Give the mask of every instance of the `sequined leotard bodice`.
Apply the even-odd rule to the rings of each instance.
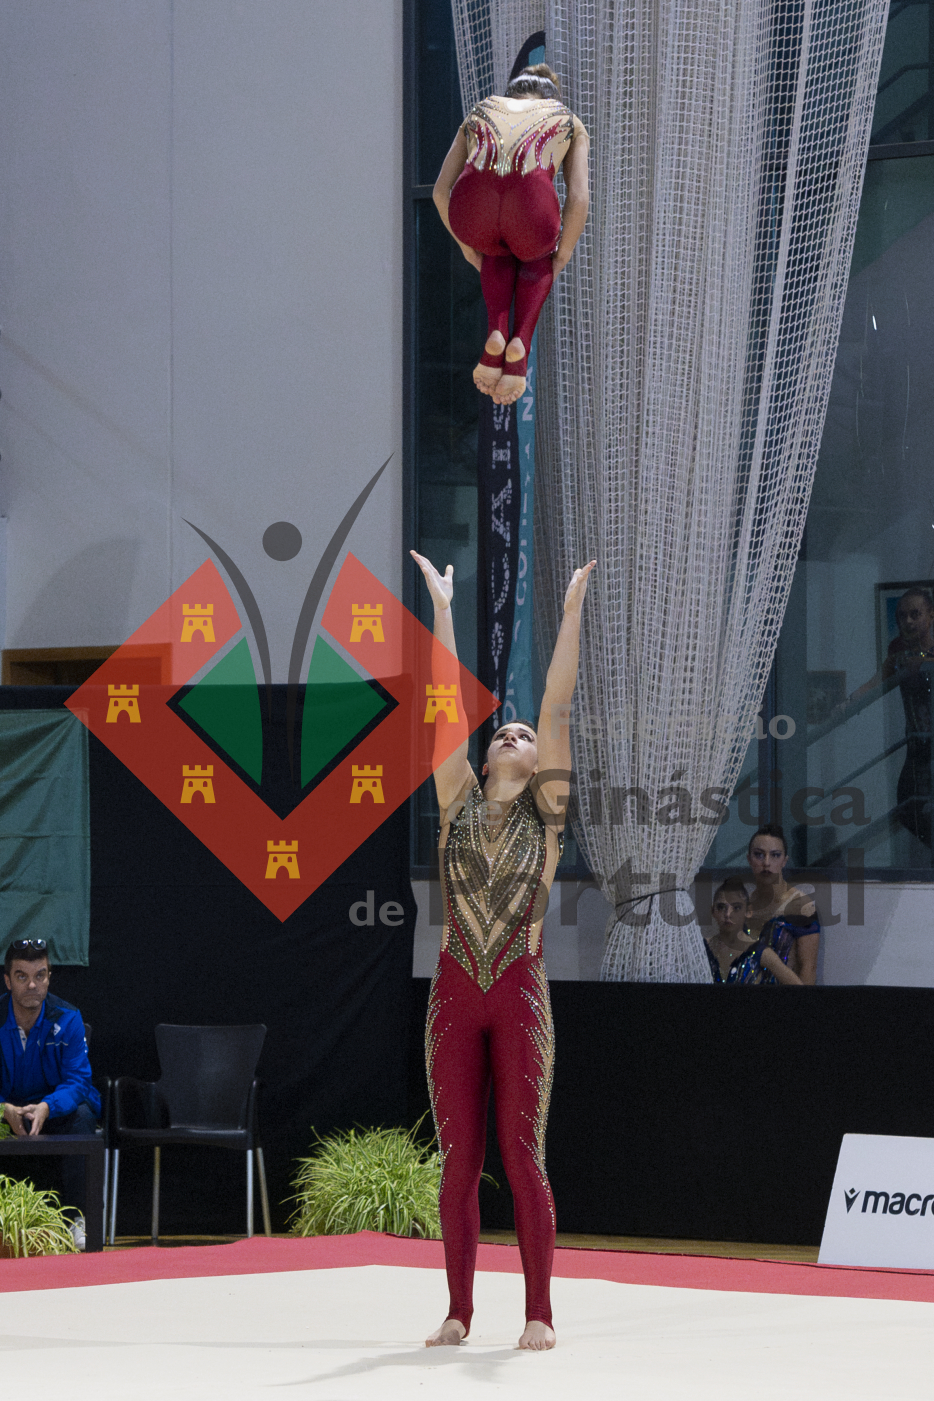
[[[450,829],[442,854],[442,879],[448,951],[485,993],[514,960],[533,951],[529,944],[533,925],[543,918],[549,892],[542,879],[548,855],[546,830],[531,792],[527,787],[511,804],[501,833],[494,838],[484,829],[482,789],[476,783]]]
[[[562,163],[574,134],[574,116],[561,101],[542,100],[517,110],[512,109],[503,98],[494,96],[486,99],[473,108],[463,124],[468,143],[467,163],[479,171],[488,170],[497,175],[527,174],[539,169],[553,178]]]

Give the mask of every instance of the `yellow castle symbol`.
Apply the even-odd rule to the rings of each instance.
[[[138,703],[139,685],[117,685],[109,684],[108,689],[109,702],[106,717],[106,723],[117,723],[120,714],[124,712],[128,715],[130,723],[141,723],[141,716]]]
[[[360,804],[365,793],[370,793],[374,803],[382,805],[385,801],[382,784],[383,765],[371,767],[352,766],[352,776],[353,780],[350,800],[351,804]]]
[[[195,634],[200,632],[205,643],[216,641],[212,619],[213,615],[213,604],[183,604],[182,609],[184,615],[180,642],[191,642]]]
[[[285,841],[279,842],[267,841],[267,857],[266,879],[276,879],[280,868],[285,868],[290,879],[300,879],[297,856],[298,850],[298,840],[290,843]]]
[[[184,804],[191,804],[196,794],[200,794],[205,804],[214,804],[216,800],[213,787],[213,765],[207,765],[203,767],[182,765],[183,784],[180,802]]]
[[[385,641],[382,620],[383,604],[369,605],[365,604],[359,605],[355,604],[351,606],[353,618],[350,641],[352,643],[361,641],[365,632],[370,631],[373,641],[381,643]]]
[[[433,686],[429,684],[426,688],[427,700],[424,723],[434,723],[442,714],[448,721],[455,722],[459,719],[456,702],[457,686]]]

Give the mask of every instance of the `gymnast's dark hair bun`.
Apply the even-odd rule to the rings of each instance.
[[[505,95],[509,97],[535,97],[543,99],[560,100],[561,95],[560,82],[557,75],[547,64],[541,63],[523,69],[518,76],[508,83]]]
[[[745,884],[739,876],[734,875],[726,878],[713,892],[712,900],[714,903],[721,894],[734,894],[741,897],[748,902],[749,894]]]
[[[768,823],[759,827],[748,844],[747,851],[751,850],[752,845],[756,838],[760,836],[768,836],[779,840],[782,844],[784,853],[787,857],[788,851],[787,843],[783,829],[780,825],[773,823]]]

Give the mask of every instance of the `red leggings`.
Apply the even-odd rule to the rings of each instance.
[[[526,353],[520,362],[507,362],[510,373],[525,375],[528,352],[538,319],[553,282],[552,257],[560,235],[561,223],[560,209],[551,176],[538,168],[527,174],[498,175],[466,165],[453,188],[448,211],[449,222],[458,239],[483,254],[481,286],[488,313],[488,336],[497,329],[508,342],[510,307],[515,300],[513,335],[521,340]]]
[[[554,1202],[545,1170],[544,1142],[552,1075],[554,1043],[548,988],[541,954],[520,956],[511,963],[485,994],[449,952],[442,951],[430,994],[426,1035],[426,1056],[431,1099],[443,1163],[440,1208],[450,1300],[448,1317],[457,1319],[469,1330],[473,1309],[472,1291],[480,1224],[478,1190],[485,1152],[488,1101],[491,1083],[494,1087],[498,1142],[514,1199],[515,1221],[526,1286],[526,1318],[551,1324],[550,1282],[555,1240]]]

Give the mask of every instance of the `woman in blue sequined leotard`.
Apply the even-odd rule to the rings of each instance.
[[[706,948],[714,983],[740,985],[801,985],[801,980],[787,964],[794,948],[794,938],[787,923],[780,919],[768,921],[757,938],[748,930],[749,896],[744,883],[737,875],[726,879],[714,892],[711,910],[716,928],[706,939]]]
[[[554,1053],[551,1012],[542,952],[542,924],[560,852],[571,765],[567,715],[577,676],[581,608],[593,562],[574,573],[566,594],[564,615],[548,675],[538,731],[525,722],[507,723],[496,732],[485,757],[482,789],[467,759],[467,722],[459,716],[463,737],[456,751],[434,770],[441,824],[439,847],[444,908],[441,954],[430,992],[426,1036],[426,1062],[432,1107],[442,1160],[440,1208],[450,1300],[445,1323],[427,1339],[427,1345],[457,1345],[468,1335],[473,1309],[472,1289],[479,1231],[478,1187],[484,1158],[488,1099],[494,1088],[498,1141],[514,1198],[516,1227],[526,1284],[526,1324],[518,1347],[539,1350],[554,1346],[549,1288],[555,1236],[554,1204],[545,1169],[545,1136]],[[453,567],[442,577],[428,560],[413,553],[431,593],[435,611],[433,671],[440,682],[456,651],[450,605],[453,592]]]
[[[776,824],[765,824],[751,838],[748,849],[748,859],[755,881],[748,912],[747,927],[758,939],[767,934],[774,942],[783,939],[792,941],[786,962],[803,984],[816,984],[821,926],[813,897],[784,880],[784,871],[788,861],[788,848],[782,828]]]

